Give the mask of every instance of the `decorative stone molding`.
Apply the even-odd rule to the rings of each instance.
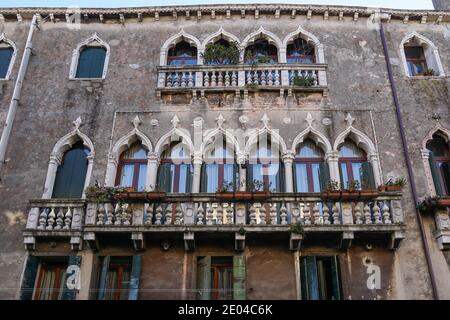
[[[160,65],[162,66],[167,65],[167,60],[168,50],[175,45],[181,41],[185,40],[191,45],[195,46],[197,49],[197,64],[203,64],[203,58],[201,54],[202,45],[198,39],[194,36],[185,32],[182,28],[178,33],[172,36],[166,40],[161,48],[160,55]]]
[[[195,149],[188,130],[183,129],[178,127],[180,122],[179,118],[175,115],[171,121],[172,122],[173,128],[168,132],[161,137],[156,144],[154,152],[161,156],[164,149],[169,146],[171,142],[179,141],[185,146],[186,146],[192,157]]]
[[[203,53],[209,43],[213,43],[223,38],[228,41],[231,42],[235,42],[240,45],[240,41],[238,37],[233,34],[226,31],[221,27],[219,30],[205,38],[200,47],[200,49]]]
[[[281,50],[283,48],[283,44],[281,40],[278,36],[271,32],[266,30],[261,26],[258,30],[255,31],[250,34],[242,41],[241,46],[242,51],[241,54],[241,61],[244,61],[245,48],[261,37],[262,37],[267,40],[270,44],[272,44],[276,46],[278,50],[278,61],[282,63],[282,55],[283,57]],[[284,53],[284,58],[285,56],[285,51]]]
[[[308,138],[312,140],[326,153],[327,153],[333,150],[333,148],[330,143],[326,136],[312,126],[313,119],[310,113],[308,113],[306,120],[308,123],[308,127],[296,136],[293,141],[291,150],[295,154],[298,145],[304,142],[305,139]]]
[[[419,34],[414,31],[414,32],[407,34],[402,40],[399,47],[400,53],[400,58],[401,58],[405,74],[408,77],[412,77],[409,73],[404,48],[405,44],[409,42],[414,39],[424,48],[424,52],[427,63],[428,68],[432,69],[439,74],[436,75],[440,77],[445,77],[445,73],[442,64],[437,46],[430,40],[424,36]]]
[[[82,80],[82,78],[76,78],[76,75],[78,64],[80,53],[83,47],[89,46],[104,47],[106,50],[106,52],[102,77],[101,79],[105,79],[107,73],[108,65],[110,54],[110,46],[97,35],[95,32],[91,37],[78,44],[76,48],[73,50],[69,76],[69,79],[74,80]]]
[[[75,129],[59,139],[53,148],[50,156],[47,174],[42,198],[47,199],[51,198],[52,194],[58,166],[60,165],[64,155],[75,143],[81,140],[83,143],[90,151],[87,157],[88,161],[88,164],[85,181],[85,188],[89,185],[92,172],[94,156],[95,155],[94,146],[90,138],[79,130],[81,123],[81,118],[79,117],[73,122]],[[84,190],[81,198],[85,198]]]
[[[298,36],[309,42],[313,42],[315,50],[316,63],[325,63],[324,52],[323,44],[321,44],[318,38],[311,33],[305,30],[300,26],[296,30],[288,34],[284,39],[282,43],[282,47],[281,47],[285,54],[281,58],[285,60],[280,63],[286,63],[286,52],[288,44],[294,40]]]
[[[1,34],[0,35],[0,48],[3,47],[11,47],[13,50],[13,54],[12,54],[6,74],[4,78],[0,78],[0,80],[9,80],[11,74],[15,59],[17,55],[17,48],[14,42],[10,40],[5,37],[4,33],[3,33]]]

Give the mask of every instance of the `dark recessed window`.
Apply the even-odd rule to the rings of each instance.
[[[11,62],[12,56],[14,52],[13,48],[9,47],[4,47],[0,48],[0,78],[6,78],[7,73]]]
[[[257,63],[255,62],[264,63],[275,63],[278,61],[277,46],[270,44],[268,40],[262,38],[255,40],[255,42],[247,47],[245,50],[244,62],[249,63]]]
[[[168,51],[168,65],[197,65],[197,48],[191,45],[187,42],[183,40],[177,44]]]
[[[437,195],[450,195],[450,152],[449,143],[441,136],[436,134],[431,141],[427,143],[427,149],[430,151],[429,156],[429,161],[436,191]]]
[[[408,67],[409,75],[414,76],[423,74],[424,71],[427,70],[427,64],[424,53],[424,50],[422,46],[406,46],[404,47],[406,59]]]
[[[297,38],[287,46],[287,63],[303,63],[308,64],[315,63],[315,49],[313,45],[309,42],[301,38]]]
[[[342,295],[341,290],[340,273],[339,271],[338,260],[336,256],[327,257],[317,256],[300,257],[301,294],[303,300],[340,300]]]
[[[103,47],[83,47],[80,53],[77,67],[76,78],[103,78],[103,73],[106,55],[106,49]]]

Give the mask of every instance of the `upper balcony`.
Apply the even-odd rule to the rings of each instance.
[[[354,241],[383,243],[391,249],[396,249],[404,236],[405,228],[401,203],[401,192],[383,192],[371,196],[358,193],[352,196],[331,197],[318,193],[263,193],[226,195],[201,193],[197,194],[167,194],[154,198],[155,193],[135,193],[123,197],[106,199],[91,197],[85,202],[81,200],[64,201],[58,200],[31,200],[27,226],[24,232],[24,241],[28,248],[33,249],[38,238],[69,238],[73,249],[80,249],[83,240],[93,249],[99,249],[99,239],[112,234],[130,237],[136,249],[145,249],[145,238],[150,235],[162,237],[179,237],[184,240],[186,249],[194,249],[196,237],[215,237],[234,238],[236,251],[245,248],[245,240],[261,237],[285,237],[291,250],[298,250],[302,243],[315,244],[325,241],[339,247],[348,247]]]

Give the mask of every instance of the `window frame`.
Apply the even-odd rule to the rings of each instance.
[[[298,184],[297,183],[296,165],[299,164],[306,164],[307,177],[308,191],[306,192],[314,193],[314,181],[313,168],[312,170],[313,164],[317,164],[319,165],[325,162],[323,157],[300,157],[296,156],[293,161],[295,177],[294,179],[296,183],[295,184],[295,192],[299,192],[297,188]],[[320,187],[320,174],[319,176],[319,189]]]
[[[165,164],[169,164],[174,166],[173,185],[173,191],[170,191],[170,193],[179,193],[180,181],[180,177],[181,165],[185,165],[189,166],[187,170],[192,172],[192,166],[191,162],[189,158],[177,158],[177,162],[174,162],[172,158],[165,158],[160,160],[160,166],[164,165]],[[188,187],[191,189],[191,187],[187,186]],[[190,172],[187,173],[190,174]]]
[[[134,188],[135,191],[139,191],[138,187],[140,170],[141,165],[146,165],[148,171],[148,160],[146,159],[124,159],[125,154],[126,150],[120,155],[119,160],[119,162],[117,168],[117,172],[115,181],[115,185],[120,185],[123,172],[123,168],[127,165],[132,165],[134,166],[133,171],[133,181],[131,186],[123,186],[126,187],[130,187]],[[144,146],[142,148],[145,150]],[[144,190],[145,188],[145,183],[144,185]]]
[[[43,261],[39,263],[38,277],[37,276],[33,294],[33,300],[41,300],[40,298],[43,292],[42,282],[44,279],[44,273],[50,271],[47,267],[51,266],[55,268],[55,279],[52,289],[51,298],[45,300],[61,300],[57,297],[61,294],[61,299],[63,299],[63,292],[58,292],[61,287],[64,289],[64,283],[61,283],[61,281],[64,281],[65,275],[63,278],[63,273],[67,271],[68,263],[62,262],[55,262]]]
[[[404,49],[405,58],[408,70],[408,74],[411,76],[419,76],[423,75],[421,73],[417,73],[415,72],[415,68],[411,67],[416,63],[419,62],[423,65],[423,69],[427,71],[428,67],[427,61],[425,56],[424,47],[419,45],[406,45],[405,44]],[[420,52],[420,58],[408,58],[407,53],[407,48],[418,48]]]
[[[6,81],[10,80],[10,78],[13,68],[14,64],[17,54],[18,51],[16,46],[14,42],[6,38],[4,34],[2,32],[0,35],[0,44],[3,43],[8,47],[12,48],[13,52],[9,62],[9,66],[8,67],[4,78],[0,78],[0,81]]]
[[[94,45],[87,45],[83,46],[79,49],[77,65],[76,64],[75,74],[74,78],[77,79],[94,79],[92,80],[99,79],[103,79],[103,75],[105,66],[106,56],[108,51],[107,48],[101,45],[97,46],[98,45],[92,46]],[[104,62],[103,60],[102,76],[100,77],[81,77],[77,76],[80,65],[80,60],[84,51],[87,49],[91,49],[89,48],[95,48],[102,49],[105,51]],[[89,63],[92,63],[92,61],[89,61]]]

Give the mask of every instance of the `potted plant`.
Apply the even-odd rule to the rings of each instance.
[[[216,193],[216,195],[215,193],[216,199],[231,200],[234,198],[235,198],[235,193],[233,192],[234,188],[234,183],[232,182],[224,182],[220,188]]]
[[[450,207],[450,197],[441,197],[438,199],[438,203],[439,207]]]
[[[158,185],[154,189],[153,186],[150,186],[152,190],[152,191],[146,193],[146,199],[147,199],[151,201],[161,201],[165,200],[166,196],[166,192],[160,190]]]
[[[438,196],[429,196],[425,198],[415,206],[421,213],[434,213],[437,208],[439,207],[439,203],[440,197]]]
[[[326,191],[325,191],[321,193],[321,197],[327,199],[339,199],[341,195],[341,192],[339,182],[338,182],[334,180],[330,180],[327,184]]]
[[[434,76],[435,74],[435,73],[434,69],[425,69],[422,73],[423,76]]]
[[[208,64],[219,65],[223,65],[227,64],[234,65],[238,64],[241,50],[236,42],[229,42],[228,46],[218,42],[214,42],[216,43],[211,43],[207,45],[203,54],[202,54],[204,61]]]
[[[270,192],[271,183],[268,184],[270,185],[265,185],[262,181],[258,180],[254,180],[247,185],[247,189],[251,192],[253,200],[261,201],[270,197],[271,191]]]
[[[306,75],[306,76],[296,74],[292,79],[292,82],[293,86],[308,87],[309,87],[313,86],[315,82],[315,78],[310,75]]]
[[[407,182],[405,178],[404,177],[400,177],[395,179],[391,178],[383,185],[385,186],[380,186],[383,192],[384,191],[400,191],[406,186]]]

